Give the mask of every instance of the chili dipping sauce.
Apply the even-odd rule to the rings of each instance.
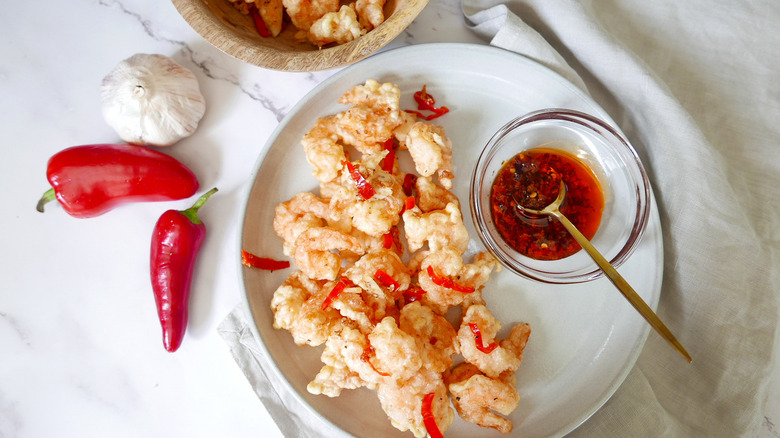
[[[521,212],[517,207],[517,203],[527,208],[541,210],[556,199],[560,188],[560,179],[564,181],[567,190],[565,199],[559,210],[590,240],[594,236],[600,224],[604,205],[604,196],[600,185],[593,171],[584,163],[573,155],[560,150],[547,148],[535,148],[520,153],[505,162],[499,171],[492,185],[490,199],[491,216],[497,230],[507,244],[516,251],[530,258],[541,260],[559,260],[580,251],[580,246],[559,221],[549,215],[535,216]]]

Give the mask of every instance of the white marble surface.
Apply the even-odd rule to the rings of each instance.
[[[240,302],[236,242],[239,209],[253,164],[276,124],[303,95],[334,72],[286,73],[262,69],[240,62],[214,49],[189,27],[170,3],[150,0],[79,0],[70,2],[4,2],[0,9],[0,122],[4,140],[4,153],[0,161],[0,178],[4,192],[0,223],[0,277],[3,281],[0,304],[0,437],[167,436],[171,437],[252,436],[282,436],[237,367],[215,327]],[[200,212],[210,232],[199,258],[192,294],[190,325],[181,350],[171,355],[163,350],[148,275],[149,242],[153,225],[164,209],[187,207],[193,200],[125,206],[96,219],[74,220],[56,205],[50,205],[44,215],[34,211],[35,203],[48,186],[44,173],[49,156],[70,145],[118,142],[117,134],[101,119],[100,80],[120,61],[136,53],[158,53],[170,56],[196,73],[207,102],[207,112],[196,134],[165,151],[188,165],[199,177],[203,191],[216,185],[220,190]],[[413,26],[389,46],[444,41],[482,42],[465,27],[458,4],[455,0],[432,0]],[[774,378],[761,437],[780,437],[780,385]]]

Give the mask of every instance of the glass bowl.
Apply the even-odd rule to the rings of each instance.
[[[561,150],[575,156],[591,168],[600,183],[604,196],[604,207],[600,225],[591,242],[613,266],[618,267],[627,260],[637,246],[647,225],[650,208],[650,185],[644,168],[635,150],[618,130],[594,116],[567,109],[552,108],[533,112],[512,120],[497,131],[486,145],[477,162],[470,184],[470,205],[472,217],[479,235],[486,248],[508,269],[526,278],[552,284],[580,283],[603,277],[603,273],[584,250],[558,260],[538,260],[525,256],[511,248],[502,238],[494,225],[490,208],[490,195],[494,179],[504,163],[522,151],[539,147]]]

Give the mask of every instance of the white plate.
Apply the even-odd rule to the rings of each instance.
[[[509,120],[533,110],[550,107],[568,108],[587,112],[613,124],[610,117],[586,94],[552,71],[517,54],[487,46],[443,43],[411,46],[377,54],[339,72],[315,88],[288,114],[268,141],[267,154],[259,158],[244,212],[240,244],[243,249],[269,257],[282,258],[281,241],[271,229],[275,205],[304,190],[316,191],[318,186],[299,141],[316,119],[345,109],[336,100],[348,89],[370,78],[398,84],[402,91],[402,108],[414,108],[412,93],[425,85],[439,104],[448,106],[452,112],[435,121],[443,126],[453,143],[456,180],[454,190],[464,204],[466,224],[470,232],[472,249],[482,249],[466,207],[470,175],[478,155],[492,134]],[[491,277],[484,294],[490,308],[507,329],[518,322],[530,322],[533,331],[516,379],[521,403],[510,417],[515,426],[511,436],[524,437],[561,436],[571,431],[601,407],[616,390],[634,364],[650,328],[607,279],[567,286],[538,284],[504,271]],[[287,388],[316,414],[350,435],[368,437],[410,437],[412,433],[395,431],[382,411],[374,390],[346,390],[336,399],[308,394],[306,386],[319,370],[321,348],[295,346],[288,332],[273,329],[270,302],[273,293],[290,271],[267,272],[246,268],[241,270],[245,292],[245,304],[256,325],[253,329]],[[658,304],[662,276],[662,241],[657,210],[653,198],[650,222],[637,251],[619,270],[652,308]],[[445,435],[449,438],[495,435],[493,430],[479,428],[457,418]]]

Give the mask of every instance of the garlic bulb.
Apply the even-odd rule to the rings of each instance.
[[[193,134],[205,112],[205,101],[200,91],[197,79],[191,71],[165,56],[157,54],[136,54],[118,64],[116,68],[103,79],[101,90],[102,100],[102,112],[105,120],[119,135],[122,140],[135,144],[159,146],[167,146]]]

